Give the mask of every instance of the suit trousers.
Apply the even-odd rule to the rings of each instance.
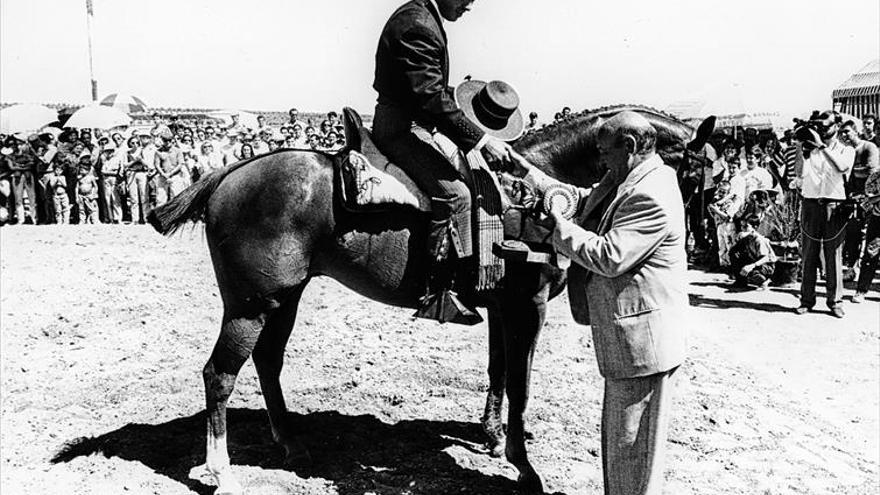
[[[658,495],[662,494],[668,424],[670,419],[677,367],[665,372],[641,377],[618,379],[606,378],[602,417],[602,451],[605,495]]]
[[[843,210],[843,201],[804,198],[801,206],[802,252],[803,271],[800,300],[802,306],[812,308],[816,302],[815,288],[820,259],[820,253],[824,254],[826,294],[826,304],[830,309],[841,303],[843,294],[842,253],[848,214]]]
[[[372,134],[380,151],[410,176],[423,191],[431,197],[432,207],[432,220],[429,244],[429,250],[433,256],[440,250],[440,245],[448,240],[459,258],[470,256],[472,252],[471,227],[471,193],[461,174],[435,146],[431,132],[412,123],[400,109],[381,104],[376,106]]]

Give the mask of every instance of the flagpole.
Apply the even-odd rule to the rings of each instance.
[[[91,89],[91,97],[93,102],[96,102],[98,98],[98,89],[97,82],[94,75],[94,71],[92,47],[92,20],[94,13],[92,0],[86,0],[87,22],[88,44],[89,65]]]

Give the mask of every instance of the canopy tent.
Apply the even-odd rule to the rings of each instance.
[[[860,118],[869,113],[876,115],[880,112],[880,59],[875,59],[851,76],[832,93],[832,97],[835,109],[841,112],[848,113]]]
[[[786,123],[779,113],[758,108],[744,97],[741,86],[737,84],[732,84],[705,91],[700,95],[692,98],[677,101],[668,106],[665,111],[692,125],[696,125],[706,117],[713,115],[717,116],[716,128],[721,129],[743,127],[741,128],[773,129],[785,127]]]

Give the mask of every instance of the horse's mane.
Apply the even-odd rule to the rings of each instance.
[[[673,115],[650,106],[638,104],[614,104],[592,109],[586,109],[580,112],[572,114],[568,119],[545,125],[538,129],[529,132],[517,141],[517,147],[528,148],[536,143],[545,141],[552,136],[579,126],[585,122],[600,117],[604,118],[623,111],[634,111],[652,114],[656,116],[679,124],[688,125]]]
[[[637,104],[619,104],[581,111],[564,120],[550,124],[526,134],[514,143],[514,148],[531,162],[553,177],[566,182],[582,185],[590,184],[600,178],[604,171],[599,169],[598,162],[599,155],[596,140],[597,123],[624,111],[634,111],[646,117],[658,130],[657,149],[662,158],[671,165],[676,166],[680,153],[693,130],[691,126],[670,114],[649,106]]]

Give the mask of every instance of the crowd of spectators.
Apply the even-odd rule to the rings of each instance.
[[[153,113],[151,124],[106,132],[95,129],[45,129],[41,134],[0,136],[0,225],[7,223],[49,224],[145,222],[147,211],[172,199],[201,176],[232,163],[281,148],[336,152],[345,146],[344,132],[338,113],[333,110],[317,125],[301,120],[296,108],[288,111],[288,121],[278,126],[268,125],[264,116],[258,114],[254,128],[241,124],[239,115],[231,114],[231,123],[223,123],[216,119],[182,119],[174,115],[163,117]]]
[[[694,260],[710,268],[729,273],[737,286],[763,288],[785,273],[776,262],[787,257],[793,274],[801,279],[801,302],[796,312],[802,314],[812,310],[816,303],[817,271],[823,270],[827,292],[826,305],[835,316],[843,318],[842,295],[844,280],[857,280],[853,303],[862,302],[874,278],[880,247],[880,139],[875,115],[863,116],[861,129],[857,120],[845,120],[839,113],[815,111],[807,121],[797,121],[795,126],[778,137],[772,130],[741,129],[736,137],[724,132],[715,133],[695,166],[680,171]]]
[[[816,271],[823,268],[828,292],[827,305],[836,316],[843,316],[841,303],[844,279],[858,280],[853,302],[860,302],[871,285],[880,252],[880,164],[878,160],[880,141],[875,115],[865,116],[860,130],[857,122],[831,112],[818,112],[778,136],[771,130],[742,129],[716,132],[692,167],[678,171],[688,220],[691,253],[696,262],[729,273],[737,286],[764,288],[781,273],[776,261],[791,257],[802,282],[800,314],[815,306]],[[346,145],[339,114],[331,112],[317,125],[302,121],[296,108],[289,110],[287,122],[270,127],[260,115],[253,129],[241,123],[237,114],[225,126],[212,119],[153,118],[151,125],[110,132],[71,128],[29,136],[0,136],[0,223],[144,223],[148,210],[169,201],[201,176],[235,162],[282,148],[335,152]],[[556,124],[572,117],[571,108],[565,107],[553,117]],[[530,112],[527,131],[539,128],[538,113]]]

